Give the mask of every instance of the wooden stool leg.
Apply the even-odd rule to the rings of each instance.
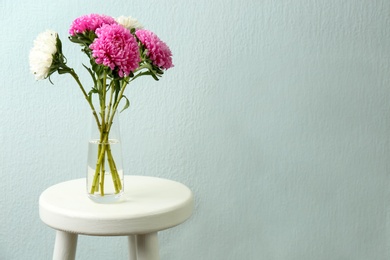
[[[70,233],[57,230],[56,235],[54,250],[53,256],[53,260],[73,260],[75,259],[77,243],[78,235],[74,233]]]
[[[159,260],[159,249],[157,232],[147,234],[137,235],[137,260]]]
[[[137,236],[135,235],[131,235],[129,236],[128,237],[129,255],[129,260],[137,260]]]

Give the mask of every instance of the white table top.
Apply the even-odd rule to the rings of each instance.
[[[89,199],[86,193],[86,182],[85,178],[64,182],[51,186],[42,193],[39,200],[39,208],[41,220],[48,225],[55,229],[74,233],[92,235],[120,235],[141,234],[159,231],[165,229],[175,226],[183,222],[191,216],[193,208],[193,196],[191,191],[183,184],[170,180],[152,177],[138,176],[125,176],[124,187],[124,194],[119,202],[111,204],[98,204]]]

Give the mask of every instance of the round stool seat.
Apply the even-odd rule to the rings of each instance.
[[[86,178],[73,180],[57,184],[46,189],[41,195],[39,201],[39,211],[41,220],[46,224],[54,229],[72,233],[91,235],[112,236],[135,234],[142,234],[160,231],[177,225],[183,222],[191,216],[193,208],[193,199],[192,192],[183,184],[173,181],[154,177],[136,176],[125,176],[124,180],[125,190],[124,194],[118,202],[111,204],[99,204],[94,202],[87,197],[86,190]]]
[[[178,225],[190,217],[193,209],[193,196],[191,191],[183,184],[173,181],[154,177],[132,176],[124,176],[124,193],[118,202],[110,204],[98,204],[89,199],[86,193],[86,178],[68,181],[51,186],[42,193],[39,199],[39,212],[41,220],[49,226],[57,230],[53,256],[53,260],[75,260],[77,240],[79,234],[102,236],[128,236],[129,260],[159,260],[158,238],[157,232]]]

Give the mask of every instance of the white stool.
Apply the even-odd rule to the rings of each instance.
[[[97,236],[128,236],[129,260],[158,260],[159,256],[157,232],[177,225],[185,221],[191,216],[193,208],[193,196],[191,191],[183,184],[169,180],[159,178],[138,176],[125,176],[124,184],[125,192],[120,201],[112,204],[99,204],[92,201],[86,195],[86,179],[73,180],[57,184],[46,189],[41,195],[39,201],[39,211],[41,220],[49,226],[57,230],[53,256],[53,260],[75,260],[78,234]]]

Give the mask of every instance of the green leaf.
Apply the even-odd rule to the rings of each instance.
[[[158,76],[153,72],[155,71],[151,71],[150,75],[157,81],[159,81]]]
[[[144,71],[139,73],[136,75],[131,79],[132,81],[139,77],[144,76],[151,76],[157,81],[159,80],[157,76],[153,71],[149,69],[148,71]]]
[[[56,45],[57,51],[58,53],[62,53],[62,43],[57,33],[56,41]]]
[[[94,83],[94,86],[96,86],[97,82],[96,83],[96,78],[94,74],[90,68],[83,64],[82,64],[84,68],[88,71],[92,78]]]
[[[97,89],[96,88],[92,88],[89,93],[91,93],[95,94],[99,93]]]
[[[115,92],[118,92],[119,93],[121,88],[119,80],[116,79],[112,82],[114,82],[114,86]]]
[[[126,102],[124,107],[123,108],[120,112],[121,113],[122,112],[130,106],[130,103],[128,99],[124,94],[122,97],[123,98],[125,98]]]
[[[92,89],[88,94],[88,99],[89,103],[92,103],[92,93],[93,95]]]
[[[59,69],[57,70],[58,74],[65,74],[69,72],[67,70]]]

